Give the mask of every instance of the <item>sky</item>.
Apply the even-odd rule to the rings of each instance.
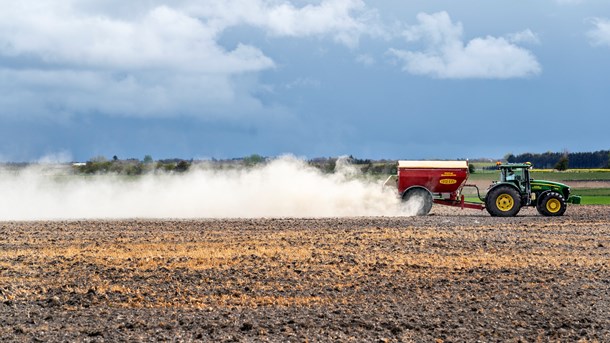
[[[276,156],[288,154],[306,158],[352,155],[361,158],[413,159],[500,158],[509,153],[560,151],[580,152],[610,149],[610,3],[606,0],[551,0],[529,1],[441,0],[379,1],[349,0],[150,0],[144,1],[94,0],[0,1],[0,161],[84,161],[97,156],[128,158],[231,158],[251,155]]]

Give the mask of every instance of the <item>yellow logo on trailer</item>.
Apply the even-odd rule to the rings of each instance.
[[[458,176],[453,172],[445,172],[440,176]]]
[[[438,182],[445,185],[449,185],[457,183],[457,180],[453,179],[442,179]]]

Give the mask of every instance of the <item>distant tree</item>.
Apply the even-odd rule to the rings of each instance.
[[[469,171],[469,173],[473,174],[474,172],[475,174],[476,170],[474,164],[470,163],[469,163],[468,167]]]
[[[112,161],[118,161],[118,159],[117,155],[114,155],[112,159],[114,160]]]
[[[175,163],[168,163],[161,161],[157,161],[155,168],[155,169],[160,170],[162,170],[168,172],[173,171],[175,167]]]
[[[371,164],[373,162],[369,159],[362,159],[356,158],[351,155],[348,157],[348,161],[352,164],[361,165]]]
[[[104,156],[97,156],[90,159],[85,165],[78,168],[78,171],[82,173],[89,174],[104,173],[109,171],[113,162],[108,161]]]
[[[148,164],[149,164],[153,163],[153,159],[151,155],[145,155],[143,161],[143,163]]]
[[[252,155],[243,158],[243,161],[246,166],[253,166],[264,162],[265,160],[265,158],[260,155],[256,154],[252,154]]]
[[[120,173],[130,175],[141,175],[143,171],[142,164],[138,162],[138,163],[131,164],[127,165],[122,168],[121,169]]]
[[[564,171],[568,169],[569,160],[568,158],[568,154],[564,154],[555,165],[554,168],[555,169],[559,171]]]
[[[189,162],[184,160],[182,160],[177,163],[175,168],[174,169],[175,171],[180,172],[184,172],[188,170],[190,166]]]
[[[335,158],[330,158],[321,166],[321,170],[326,173],[334,173],[336,167],[337,159]]]

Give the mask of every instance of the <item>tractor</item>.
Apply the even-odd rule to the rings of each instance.
[[[576,204],[580,204],[581,197],[570,195],[570,187],[562,183],[540,180],[531,179],[529,171],[532,167],[530,163],[514,164],[504,164],[498,163],[498,167],[500,171],[500,180],[493,183],[488,190],[484,199],[485,207],[492,216],[500,216],[504,217],[515,216],[523,206],[535,206],[538,212],[545,216],[562,216],[565,212],[567,207],[566,203]]]

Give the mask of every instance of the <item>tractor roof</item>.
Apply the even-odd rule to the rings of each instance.
[[[515,169],[522,168],[526,168],[528,169],[532,168],[532,164],[528,162],[524,163],[514,163],[502,164],[498,164],[498,168]]]

